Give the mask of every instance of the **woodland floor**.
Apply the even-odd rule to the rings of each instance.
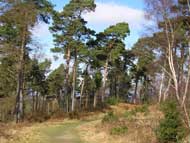
[[[0,143],[157,143],[155,136],[154,131],[155,126],[157,125],[159,121],[162,117],[162,113],[158,109],[156,105],[149,107],[150,111],[147,115],[141,114],[143,113],[138,113],[133,119],[129,121],[125,119],[122,115],[128,110],[132,110],[136,106],[127,104],[120,104],[116,106],[112,106],[110,110],[115,111],[113,112],[119,116],[119,122],[127,124],[128,130],[127,134],[119,136],[110,134],[110,128],[117,125],[117,123],[112,124],[102,125],[102,118],[106,113],[101,112],[97,113],[93,113],[89,116],[79,120],[71,120],[67,119],[63,120],[51,120],[44,123],[37,123],[30,125],[23,126],[19,127],[19,125],[12,127],[9,131],[5,125],[0,125],[0,129],[1,128],[7,129],[8,134],[6,135],[0,132]]]

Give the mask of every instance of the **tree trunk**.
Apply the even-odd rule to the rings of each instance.
[[[105,64],[103,78],[103,82],[102,95],[102,100],[103,104],[104,102],[105,98],[104,100],[105,96],[106,84],[108,73],[108,59],[107,59]]]
[[[42,108],[42,112],[45,113],[45,108],[46,96],[43,96]]]
[[[166,100],[168,96],[168,92],[171,85],[171,79],[169,79],[167,88],[166,89],[164,93],[164,96],[163,101],[167,101]]]
[[[89,93],[87,91],[86,95],[86,99],[85,108],[88,109],[89,96]]]
[[[164,70],[162,73],[160,86],[159,93],[159,103],[160,103],[162,99],[162,95],[163,85],[165,75]]]
[[[115,96],[118,100],[119,98],[118,90],[117,83],[117,77],[115,76],[114,88],[115,92]]]
[[[84,88],[85,83],[86,79],[85,79],[88,74],[88,69],[89,65],[87,64],[85,71],[85,76],[83,80],[82,79],[81,87],[80,100],[80,109],[82,105],[82,100]]]
[[[187,110],[186,104],[184,102],[183,109],[185,116],[186,120],[186,124],[189,129],[190,127],[190,119],[189,114]]]
[[[166,22],[165,25],[166,31],[166,36],[168,44],[168,62],[172,77],[174,84],[175,92],[177,100],[179,104],[183,110],[186,121],[188,127],[190,128],[190,124],[189,113],[187,111],[185,103],[186,99],[186,92],[183,96],[183,99],[180,98],[179,89],[179,85],[177,79],[176,71],[174,65],[174,59],[172,47],[173,47],[174,41],[175,39],[174,38],[175,34],[174,36],[174,31],[171,25],[171,23],[169,19],[167,24]],[[188,85],[190,73],[188,73],[188,78],[186,82],[186,84],[185,91],[188,87]],[[171,36],[169,36],[168,30],[170,29],[171,32]],[[171,37],[171,40],[170,38]]]
[[[182,108],[184,106],[187,96],[187,94],[189,87],[190,73],[190,40],[188,44],[189,48],[188,53],[189,54],[188,57],[188,72],[186,80],[185,90],[183,95],[182,104]]]
[[[24,92],[24,60],[25,54],[26,38],[27,27],[25,24],[25,28],[23,30],[22,41],[20,49],[20,53],[19,66],[18,72],[17,89],[16,105],[15,109],[16,107],[16,121],[17,123],[22,121],[24,117],[23,118],[24,114],[24,110],[23,106],[24,102],[23,96]]]
[[[83,91],[85,83],[85,79],[84,81],[83,79],[81,87],[80,100],[80,109],[82,109],[82,103]]]
[[[133,100],[133,103],[136,104],[137,95],[138,83],[138,78],[135,82],[135,88]]]
[[[76,75],[77,61],[77,52],[75,48],[75,56],[73,68],[73,75],[72,88],[72,96],[71,94],[72,100],[72,108],[71,106],[72,113],[75,109],[75,95],[76,81]]]
[[[97,90],[94,95],[94,100],[93,107],[96,108],[97,102],[97,93],[98,95]]]
[[[38,110],[38,106],[39,99],[38,95],[39,96],[37,91],[36,98],[36,104],[35,102],[36,113]]]
[[[168,47],[167,46],[168,50],[168,54],[167,56],[169,67],[171,74],[174,84],[176,97],[179,102],[180,100],[179,91],[179,87],[177,78],[176,71],[174,65],[174,57],[172,48],[173,48],[175,37],[174,33],[173,28],[171,25],[171,23],[169,19],[165,19],[165,31]],[[171,35],[169,35],[169,31],[168,33],[169,29],[171,31]],[[167,21],[169,22],[166,22]]]
[[[34,108],[35,104],[34,92],[32,92],[32,113],[36,112],[35,111],[35,106]]]
[[[66,101],[66,104],[67,112],[69,112],[69,95],[68,91],[69,85],[69,75],[70,63],[71,55],[70,51],[71,53],[70,48],[68,48],[67,51],[66,66],[65,74],[64,89],[64,95],[66,98],[65,97]]]

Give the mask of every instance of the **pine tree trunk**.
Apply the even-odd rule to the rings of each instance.
[[[82,109],[82,100],[84,87],[85,83],[85,78],[82,82],[81,88],[80,99],[80,109]]]
[[[75,95],[76,81],[76,74],[77,60],[77,52],[75,48],[75,56],[73,68],[73,76],[72,89],[73,90],[72,93],[71,98],[72,96],[71,100],[72,98],[72,104],[71,111],[73,112],[75,109]]]
[[[22,121],[24,117],[23,118],[24,114],[24,110],[23,106],[24,102],[23,96],[24,92],[24,60],[25,54],[26,38],[27,27],[26,25],[23,31],[22,40],[22,41],[20,49],[20,53],[19,66],[18,72],[17,89],[16,105],[15,109],[16,107],[16,121],[17,123]]]
[[[69,84],[69,76],[70,62],[71,57],[70,48],[68,48],[67,51],[66,68],[65,74],[66,72],[65,76],[64,87],[65,91],[63,92],[65,92],[64,96],[66,97],[66,104],[67,112],[69,112],[69,96],[68,92]]]
[[[89,93],[87,91],[86,95],[86,99],[85,108],[88,109],[89,97]]]
[[[117,77],[115,76],[114,88],[115,92],[115,96],[118,100],[119,99],[119,95],[117,89]]]
[[[33,114],[35,111],[35,107],[33,106],[35,106],[35,102],[34,93],[32,91],[32,110]]]
[[[97,102],[97,94],[98,96],[97,92],[97,90],[94,95],[94,100],[93,107],[96,108]]]
[[[74,65],[73,69],[74,67],[73,72],[73,82],[72,87],[73,88],[72,91],[73,89],[72,93],[71,98],[72,96],[72,108],[71,106],[72,113],[74,111],[75,105],[75,87],[76,83],[74,82],[76,82],[75,77],[76,79],[75,70],[75,66],[77,65]]]
[[[37,91],[36,98],[36,105],[35,103],[36,113],[38,110],[38,104],[39,100],[38,93]]]
[[[103,79],[103,83],[102,96],[102,101],[104,104],[105,96],[106,84],[108,72],[108,60],[107,58],[106,63],[104,69]]]
[[[135,88],[133,100],[133,103],[136,104],[137,94],[138,84],[138,80],[136,80],[135,83]]]

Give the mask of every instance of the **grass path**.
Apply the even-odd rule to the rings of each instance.
[[[7,142],[6,141],[2,141],[0,136],[0,143],[126,143],[140,143],[154,142],[155,141],[153,129],[154,128],[154,124],[158,122],[161,115],[162,115],[156,106],[151,106],[150,114],[146,115],[139,113],[134,116],[131,121],[124,117],[124,113],[128,110],[135,109],[136,106],[125,104],[120,104],[116,106],[112,106],[111,109],[119,118],[119,121],[113,124],[108,124],[102,127],[101,121],[104,116],[110,109],[105,111],[106,112],[93,113],[87,116],[85,116],[80,120],[71,120],[67,119],[63,120],[51,120],[47,122],[32,124],[31,126],[27,126],[22,128],[17,128],[12,130],[12,136],[15,137],[11,139]],[[112,127],[122,124],[126,124],[128,128],[128,133],[124,136],[114,136],[110,135],[110,131]]]
[[[47,123],[47,125],[44,125],[37,130],[38,134],[41,136],[40,143],[89,143],[81,139],[81,135],[80,128],[89,124],[93,123],[93,122],[101,119],[102,117],[102,115],[99,116],[93,117],[91,119],[83,120],[70,120],[72,121],[66,120],[62,122],[54,123]]]
[[[77,121],[73,120],[75,121],[71,121],[49,125],[38,129],[38,131],[42,137],[40,142],[45,143],[84,143],[84,141],[82,141],[79,134],[79,131],[76,129],[83,124],[87,123],[89,121],[85,121],[75,120]]]
[[[80,125],[84,123],[85,122],[79,121],[75,121],[73,122],[67,123],[63,123],[56,125],[54,125],[42,128],[43,129],[40,129],[41,134],[43,134],[43,142],[46,143],[83,143],[81,139],[80,138],[78,131],[75,129]]]

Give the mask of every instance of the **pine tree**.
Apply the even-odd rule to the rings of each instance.
[[[17,83],[16,108],[15,106],[16,114],[16,121],[19,122],[23,120],[24,114],[23,104],[24,100],[24,87],[25,89],[24,82],[25,60],[26,55],[28,55],[28,44],[30,43],[31,39],[31,34],[30,30],[39,20],[43,20],[44,22],[48,22],[49,16],[49,14],[52,10],[52,6],[49,2],[45,0],[36,1],[22,1],[18,0],[14,1],[8,1],[8,0],[3,2],[3,4],[1,8],[2,15],[0,17],[1,26],[7,28],[7,26],[10,33],[4,33],[2,36],[6,38],[7,34],[11,34],[13,31],[13,35],[17,38],[14,38],[15,42],[10,44],[12,45],[7,48],[13,47],[12,48],[16,49],[17,53],[18,69],[17,67],[18,74],[17,79],[18,77]]]
[[[54,52],[63,53],[65,58],[66,58],[65,77],[65,81],[63,87],[64,92],[64,96],[67,96],[67,111],[69,111],[69,88],[72,87],[71,97],[72,101],[71,111],[74,111],[75,97],[76,80],[77,74],[77,67],[79,63],[78,60],[78,56],[81,49],[85,47],[85,42],[91,32],[91,30],[86,27],[86,21],[82,18],[82,14],[86,12],[93,11],[95,8],[94,0],[71,0],[70,3],[65,6],[62,12],[55,13],[54,18],[53,26],[50,28],[54,35],[55,48],[51,50]],[[72,77],[72,85],[69,85],[69,81],[70,75],[69,77],[70,62],[72,58],[73,60]],[[63,101],[63,95],[62,93],[61,97],[62,103]]]

